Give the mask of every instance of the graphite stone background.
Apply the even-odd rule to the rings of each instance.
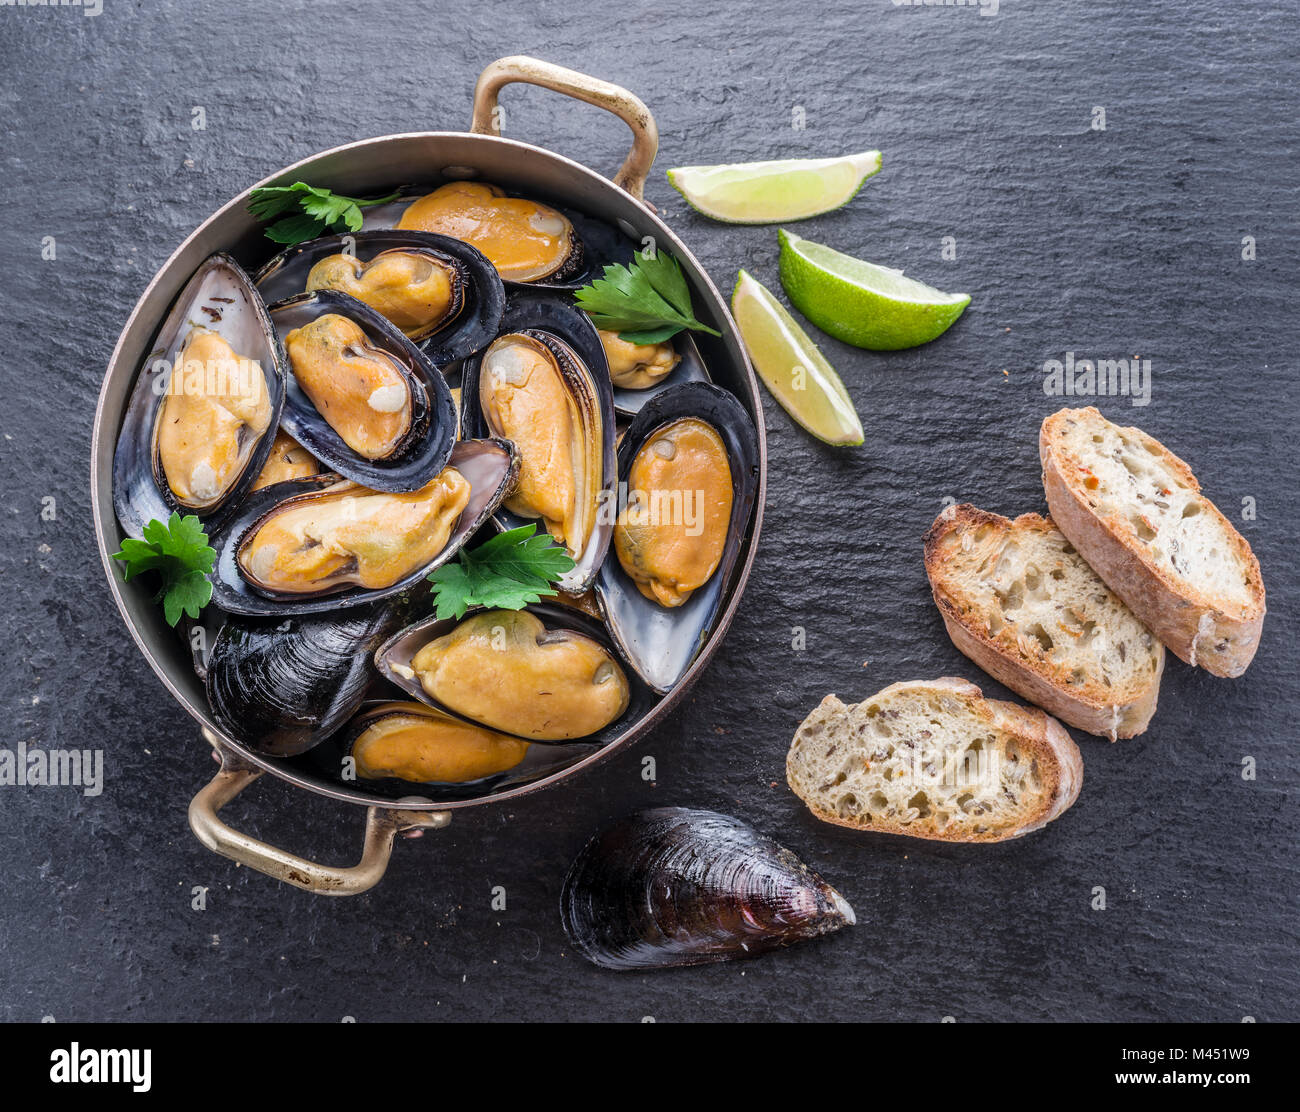
[[[103,9],[1,7],[0,432],[3,744],[104,749],[105,792],[0,786],[0,1019],[520,1019],[1219,1020],[1299,1018],[1296,908],[1295,363],[1297,11],[1294,3],[1001,1],[998,13],[867,0],[823,4],[441,0],[103,3]],[[800,225],[799,233],[974,297],[965,317],[934,345],[888,355],[856,351],[815,333],[862,412],[867,444],[847,453],[813,443],[768,399],[770,489],[756,572],[727,644],[684,708],[649,740],[593,771],[520,803],[459,814],[449,829],[397,846],[387,880],[366,896],[332,902],[291,890],[209,854],[187,832],[185,804],[213,770],[206,745],[136,652],[109,597],[89,527],[88,437],[101,375],[121,325],[150,277],[194,225],[251,182],[314,151],[373,134],[467,127],[473,80],[486,62],[527,52],[627,85],[655,111],[663,141],[648,195],[726,291],[741,265],[776,289],[776,230],[721,226],[694,214],[661,175],[667,166],[882,149],[885,168],[847,208]],[[784,787],[783,758],[795,725],[829,690],[854,701],[894,681],[953,673],[1006,695],[950,646],[928,595],[919,542],[947,496],[1007,514],[1044,509],[1035,446],[1040,419],[1063,403],[1042,393],[1043,363],[1065,355],[1151,359],[1151,405],[1102,398],[1107,416],[1144,427],[1181,454],[1255,547],[1268,585],[1270,611],[1257,660],[1242,680],[1222,681],[1170,659],[1153,728],[1119,745],[1079,736],[1087,770],[1081,799],[1058,823],[1011,845],[960,848],[820,826]],[[758,961],[655,974],[601,972],[567,950],[556,903],[565,866],[596,827],[639,805],[696,804],[737,814],[788,844],[846,894],[860,916],[856,929]],[[362,813],[264,781],[231,808],[231,820],[271,841],[336,862],[356,856]],[[626,128],[596,110],[521,86],[506,91],[507,132],[611,173],[624,155]],[[209,886],[206,911],[191,910],[192,887]],[[957,259],[940,258],[941,237],[956,237]],[[656,758],[657,782],[640,779],[645,755]],[[806,651],[791,650],[792,627],[806,629]],[[489,908],[496,885],[508,892],[506,911]],[[1093,887],[1106,887],[1107,910],[1091,909]]]

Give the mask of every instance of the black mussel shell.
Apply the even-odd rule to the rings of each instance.
[[[726,543],[716,572],[679,607],[668,609],[645,597],[622,568],[612,542],[595,586],[611,635],[623,656],[653,690],[665,694],[679,683],[708,639],[726,596],[755,505],[759,482],[758,436],[749,414],[731,393],[711,384],[693,381],[661,392],[647,402],[623,435],[618,448],[620,498],[624,498],[630,469],[639,449],[656,430],[681,418],[698,417],[716,428],[727,449],[733,487],[733,501]]]
[[[445,467],[458,431],[455,407],[446,379],[428,357],[384,317],[353,297],[330,289],[288,298],[270,306],[270,318],[282,345],[289,332],[327,314],[337,314],[353,321],[365,332],[371,344],[396,357],[412,391],[412,425],[405,439],[390,459],[370,460],[352,450],[325,420],[295,380],[291,361],[286,357],[286,395],[280,425],[309,452],[335,472],[374,491],[408,492],[422,488]]]
[[[349,586],[319,594],[293,594],[272,592],[248,582],[238,566],[238,550],[245,537],[275,508],[288,499],[320,493],[341,481],[338,475],[328,474],[289,480],[256,491],[246,499],[235,516],[211,541],[217,552],[213,575],[213,603],[229,613],[253,616],[280,616],[330,612],[370,604],[420,586],[426,575],[452,558],[490,518],[516,479],[519,462],[512,445],[497,439],[457,441],[447,465],[459,469],[471,486],[470,499],[436,560],[414,571],[387,588],[377,589]]]
[[[382,230],[324,237],[297,245],[277,255],[258,271],[253,280],[267,302],[276,302],[304,293],[309,272],[318,261],[331,255],[349,252],[365,263],[383,251],[406,248],[422,250],[451,265],[462,277],[462,301],[459,312],[428,334],[415,340],[431,361],[440,366],[463,358],[487,345],[497,334],[505,302],[504,287],[495,269],[478,250],[466,242],[427,232]]]
[[[175,300],[143,363],[124,414],[113,462],[113,500],[117,517],[126,534],[140,539],[144,526],[154,519],[166,521],[173,512],[199,515],[209,532],[230,514],[261,471],[271,449],[285,397],[285,361],[264,304],[247,275],[231,257],[218,252],[203,262]],[[218,502],[201,510],[182,506],[155,469],[154,436],[157,412],[165,396],[166,384],[192,329],[196,325],[218,332],[240,355],[257,360],[264,374],[272,412],[270,424],[251,453],[239,478]]]
[[[320,744],[344,726],[361,704],[373,679],[369,661],[374,648],[403,621],[407,610],[398,600],[339,615],[300,616],[283,619],[230,618],[220,631],[207,664],[206,691],[213,716],[223,731],[257,752],[277,756],[293,756]]]
[[[602,624],[574,608],[547,604],[536,604],[524,608],[539,619],[549,629],[567,629],[589,636],[607,650],[623,670],[629,684],[629,704],[621,717],[593,735],[570,740],[552,741],[524,737],[536,747],[566,746],[580,744],[590,747],[603,747],[616,741],[637,725],[659,700],[625,665]],[[469,722],[474,721],[440,703],[426,692],[417,677],[403,676],[399,668],[409,669],[411,661],[426,644],[449,633],[461,622],[481,612],[482,608],[473,608],[461,618],[428,618],[397,632],[377,648],[374,658],[375,668],[381,676],[417,700],[453,717]],[[490,727],[505,733],[511,732],[498,727]]]
[[[607,969],[628,970],[692,965],[752,956],[854,925],[855,915],[845,899],[791,852],[739,820],[709,811],[670,807],[639,811],[593,837],[575,860],[564,880],[560,903],[562,924],[570,941],[585,958]]]
[[[584,364],[586,380],[594,391],[603,430],[604,483],[602,497],[613,501],[616,485],[616,419],[606,357],[599,335],[589,318],[571,304],[568,295],[522,286],[510,286],[507,293],[507,304],[499,335],[522,333],[546,342],[547,337],[556,337]],[[557,586],[567,594],[580,595],[591,587],[608,548],[611,528],[607,513],[600,513],[591,538],[577,561],[577,566],[560,580]],[[464,435],[479,437],[490,435],[479,401],[479,382],[484,352],[479,352],[463,364],[461,387],[461,426]],[[494,517],[497,527],[503,531],[535,522],[502,508]]]

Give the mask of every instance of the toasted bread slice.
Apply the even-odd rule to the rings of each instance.
[[[1188,466],[1156,440],[1137,428],[1117,426],[1104,418],[1095,407],[1061,410],[1045,419],[1039,436],[1043,480],[1052,519],[1097,574],[1180,659],[1220,676],[1236,676],[1244,672],[1256,652],[1266,609],[1260,566],[1248,543],[1206,496]]]
[[[1011,520],[963,503],[944,508],[927,534],[924,543],[925,564],[934,597],[950,636],[957,648],[1000,682],[1068,724],[1113,740],[1143,733],[1155,711],[1164,660],[1164,646],[1105,585],[1049,519],[1030,513]]]
[[[852,828],[952,842],[996,842],[1022,836],[1057,818],[1076,800],[1084,772],[1080,752],[1062,725],[1042,711],[983,698],[979,688],[963,679],[898,682],[857,705],[847,705],[829,694],[798,728],[787,757],[787,781],[818,819]]]

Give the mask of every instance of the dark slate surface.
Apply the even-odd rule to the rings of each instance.
[[[999,15],[862,0],[823,5],[659,3],[627,7],[611,32],[608,6],[587,0],[216,3],[103,1],[104,10],[0,8],[3,317],[4,745],[103,747],[108,786],[97,799],[68,788],[0,788],[0,1017],[7,1019],[567,1019],[1180,1020],[1297,1019],[1294,591],[1296,315],[1294,311],[1296,23],[1292,2],[1003,2]],[[136,653],[110,600],[90,534],[86,473],[90,424],[101,373],[119,328],[148,278],[189,230],[239,189],[296,158],[361,136],[466,125],[474,77],[490,59],[526,51],[627,84],[653,107],[663,132],[659,166],[883,148],[886,168],[848,208],[802,225],[800,233],[975,296],[966,317],[931,347],[882,356],[819,337],[864,414],[866,447],[838,453],[814,444],[768,403],[771,486],[759,563],[738,622],[712,670],[668,728],[596,771],[522,803],[461,814],[447,831],[398,846],[387,881],[364,897],[332,902],[287,889],[205,852],[186,830],[185,803],[212,770],[206,746]],[[1167,440],[1234,520],[1253,497],[1258,518],[1239,522],[1265,569],[1271,611],[1258,659],[1243,680],[1220,681],[1171,659],[1153,729],[1117,746],[1081,737],[1087,769],[1082,799],[1061,821],[1016,844],[970,849],[851,833],[816,824],[783,785],[783,757],[794,727],[828,690],[856,700],[893,681],[956,673],[1002,693],[950,646],[927,595],[919,539],[947,496],[1011,514],[1043,507],[1034,445],[1038,422],[1060,403],[1041,390],[1043,362],[1068,352],[1152,359],[1151,405],[1103,398],[1103,411]],[[638,805],[703,804],[745,817],[797,850],[852,899],[860,925],[825,941],[758,961],[655,975],[607,974],[571,955],[559,928],[556,899],[565,866],[596,826]],[[361,813],[266,782],[232,809],[239,822],[269,840],[340,862],[356,854]],[[624,153],[625,129],[614,119],[539,91],[509,91],[509,130],[611,173]],[[648,192],[725,289],[741,264],[775,287],[776,232],[717,226],[692,213],[658,174]],[[207,911],[191,910],[192,887],[209,886]],[[645,755],[657,759],[657,783],[639,778]],[[942,236],[956,236],[957,260],[940,259]],[[206,108],[207,131],[191,130],[192,107]],[[1242,237],[1257,237],[1257,259],[1242,261]],[[509,894],[505,912],[488,906],[495,885]],[[794,626],[807,629],[806,652],[790,649]],[[1091,910],[1094,886],[1107,889],[1108,910]],[[57,259],[40,259],[43,236],[55,236]]]

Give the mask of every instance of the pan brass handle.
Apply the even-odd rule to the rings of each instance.
[[[223,807],[262,775],[262,769],[250,766],[226,750],[205,730],[205,735],[221,757],[221,770],[194,797],[188,810],[189,825],[200,842],[210,850],[271,877],[319,895],[354,895],[372,888],[385,875],[396,834],[444,827],[450,822],[450,813],[405,811],[368,807],[362,858],[357,865],[346,867],[326,866],[282,850],[231,828],[217,816]]]
[[[506,85],[518,82],[533,84],[567,95],[602,108],[620,117],[633,132],[633,148],[612,180],[639,201],[644,201],[644,185],[658,149],[657,126],[648,108],[638,97],[617,85],[532,57],[519,55],[503,58],[492,63],[481,73],[475,88],[471,131],[476,134],[500,135],[499,119],[496,110],[499,91]]]

